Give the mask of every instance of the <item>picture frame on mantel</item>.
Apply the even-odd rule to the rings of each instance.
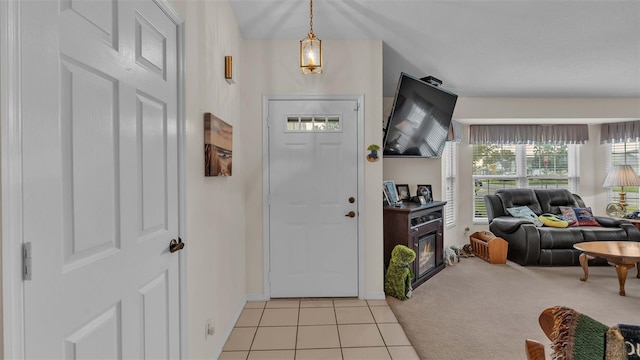
[[[397,190],[395,184],[396,183],[392,180],[387,180],[389,181],[383,181],[383,190],[388,204],[392,206],[397,204],[399,201]]]
[[[417,185],[416,196],[424,196],[424,197],[427,202],[432,202],[433,200],[433,195],[432,186],[430,185],[419,185],[421,184]]]
[[[399,201],[409,200],[411,196],[410,193],[408,184],[396,184],[396,188],[398,196]]]

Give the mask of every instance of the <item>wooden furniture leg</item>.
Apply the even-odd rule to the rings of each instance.
[[[636,265],[637,269],[637,273],[636,277],[639,278],[640,278],[640,263],[639,261]]]
[[[625,285],[628,269],[635,267],[635,265],[633,264],[615,264],[616,270],[618,277],[620,290],[619,291],[619,295],[624,296],[626,295],[624,287]]]
[[[555,320],[553,314],[553,308],[548,308],[541,313],[539,317],[539,324],[543,332],[549,340],[553,340],[551,335],[553,331],[553,327],[555,323]]]
[[[579,256],[579,261],[583,270],[584,274],[585,275],[579,279],[582,281],[586,281],[588,278],[589,273],[588,272],[588,259],[587,254],[583,252]]]
[[[534,340],[527,339],[525,342],[525,348],[527,356],[527,360],[545,360],[545,352],[543,344]]]

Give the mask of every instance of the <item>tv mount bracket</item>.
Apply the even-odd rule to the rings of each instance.
[[[420,80],[425,82],[429,83],[429,84],[437,87],[443,83],[441,80],[436,78],[432,76],[428,76],[426,77],[420,79]]]

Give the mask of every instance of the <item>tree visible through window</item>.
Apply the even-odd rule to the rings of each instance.
[[[524,145],[484,144],[473,145],[472,169],[474,192],[474,220],[487,220],[487,215],[484,200],[484,194],[494,194],[498,189],[515,188],[556,189],[567,189],[575,193],[578,187],[578,156],[577,145],[562,145],[546,144]]]

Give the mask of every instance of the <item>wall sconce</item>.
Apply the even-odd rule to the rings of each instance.
[[[322,41],[318,38],[317,38],[313,32],[313,0],[310,0],[310,30],[307,36],[300,41],[300,66],[303,74],[322,74]]]
[[[232,56],[225,56],[225,79],[229,84],[233,84],[236,82],[233,80],[232,73]]]

